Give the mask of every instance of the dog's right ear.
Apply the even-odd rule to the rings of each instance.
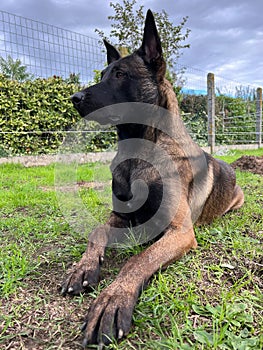
[[[153,14],[150,9],[147,12],[145,23],[143,39],[142,45],[138,51],[138,53],[146,62],[150,64],[150,63],[158,61],[158,60],[162,60],[162,49],[160,40]]]
[[[118,50],[104,39],[103,41],[107,51],[107,59],[108,65],[113,62],[121,58],[121,55]]]

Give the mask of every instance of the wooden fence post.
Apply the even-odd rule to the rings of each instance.
[[[215,149],[215,83],[214,74],[212,73],[208,73],[207,78],[207,102],[208,122],[208,146],[210,146],[210,150],[211,154],[214,153]]]
[[[259,149],[262,145],[262,88],[257,88],[256,97],[256,141],[258,145]]]

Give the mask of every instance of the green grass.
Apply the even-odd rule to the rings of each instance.
[[[110,348],[119,350],[130,349],[183,349],[228,349],[238,350],[261,349],[263,345],[262,269],[263,265],[262,243],[263,237],[263,218],[262,214],[263,198],[263,177],[246,172],[237,171],[238,182],[244,190],[246,198],[244,208],[216,220],[212,225],[195,228],[199,248],[153,277],[147,289],[143,292],[135,309],[132,329],[128,337],[119,343],[112,344]],[[67,175],[59,182],[61,193],[65,193],[65,197],[57,197],[54,184],[58,169],[54,166],[26,168],[20,165],[7,165],[1,165],[0,182],[0,229],[1,233],[0,250],[0,349],[81,349],[81,334],[79,328],[91,300],[98,294],[100,290],[112,281],[123,261],[133,253],[137,253],[141,247],[130,247],[125,251],[109,250],[100,285],[91,294],[73,298],[62,298],[57,290],[66,270],[73,262],[79,259],[86,245],[86,234],[68,224],[64,216],[74,198],[72,189],[66,186]],[[78,196],[85,207],[89,209],[89,214],[95,222],[103,222],[109,213],[111,204],[110,173],[107,165],[95,163],[79,166],[73,176],[79,184]],[[250,151],[233,151],[228,155],[220,158],[230,163],[244,154],[263,155],[263,149]],[[67,198],[65,206],[60,202]]]
[[[229,163],[232,163],[243,155],[251,156],[255,155],[256,156],[262,156],[263,154],[263,148],[259,149],[244,150],[230,150],[228,151],[226,156],[215,156],[218,158],[224,160]]]

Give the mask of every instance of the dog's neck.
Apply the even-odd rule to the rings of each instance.
[[[147,125],[137,124],[128,123],[126,124],[121,124],[117,126],[118,141],[120,141],[132,138],[137,138],[146,139],[153,142],[156,142],[159,134],[158,130],[152,127],[146,126]],[[162,83],[160,84],[159,89],[159,106],[169,110],[175,117],[179,117],[180,113],[179,112],[178,102],[176,96],[170,83],[167,79],[164,79]]]
[[[180,115],[178,103],[176,95],[170,82],[169,82],[165,77],[159,87],[159,105],[164,108],[168,110],[173,114],[176,116]]]
[[[144,138],[146,129],[147,129],[147,126],[140,124],[136,124],[128,123],[126,124],[121,124],[117,126],[118,141],[122,141],[123,140],[133,138]]]

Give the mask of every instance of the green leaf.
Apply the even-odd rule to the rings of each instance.
[[[199,343],[207,345],[213,345],[213,334],[207,332],[203,330],[195,330],[193,334],[195,338]]]

